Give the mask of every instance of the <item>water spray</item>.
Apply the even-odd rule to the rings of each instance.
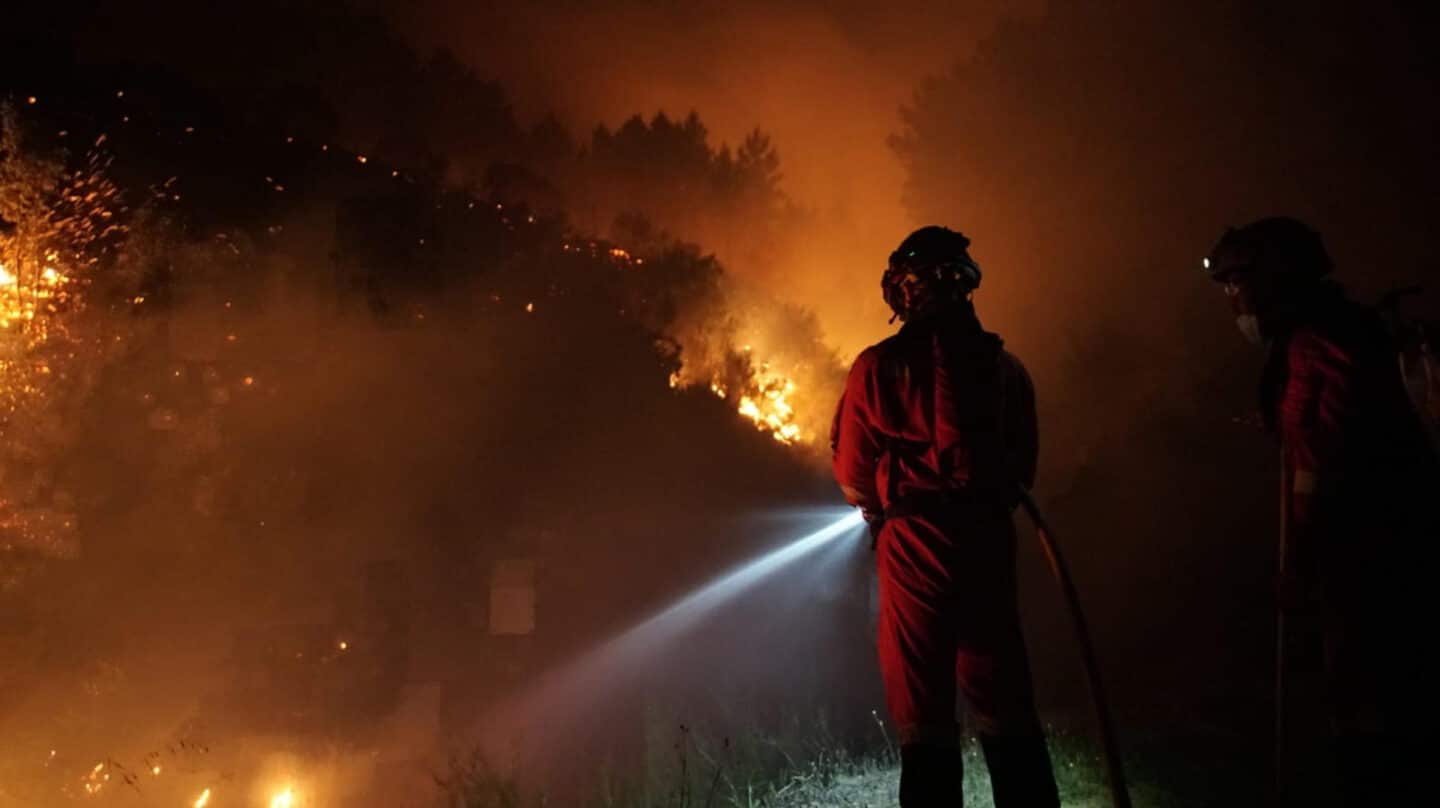
[[[724,603],[732,600],[789,566],[843,537],[857,533],[863,522],[860,512],[847,509],[846,513],[825,526],[737,567],[706,584],[612,640],[606,647],[620,649],[638,648],[662,642],[675,636]]]
[[[860,513],[849,508],[824,510],[815,516],[825,520],[817,529],[789,541],[723,573],[561,668],[547,675],[491,720],[500,727],[536,723],[537,714],[572,718],[583,709],[577,700],[594,701],[597,690],[622,681],[637,661],[659,652],[724,607],[802,561],[816,561],[821,549],[843,547],[846,539],[855,539],[862,535],[863,521]],[[852,541],[854,547],[864,546],[862,542]]]
[[[1024,486],[1019,486],[1020,502],[1033,524],[1052,572],[1063,594],[1078,642],[1100,733],[1112,803],[1117,808],[1132,808],[1117,736],[1088,626],[1077,591],[1052,530],[1035,500]]]

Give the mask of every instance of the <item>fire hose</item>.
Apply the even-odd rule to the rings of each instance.
[[[1020,504],[1032,522],[1052,572],[1065,600],[1080,650],[1100,735],[1112,805],[1116,808],[1131,808],[1131,801],[1114,723],[1103,686],[1099,667],[1087,621],[1081,605],[1078,593],[1053,532],[1039,507],[1025,486],[1019,486]]]

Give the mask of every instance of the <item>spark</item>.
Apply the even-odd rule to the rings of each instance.
[[[211,794],[211,790],[206,787],[193,803],[193,808],[206,808],[209,802]]]

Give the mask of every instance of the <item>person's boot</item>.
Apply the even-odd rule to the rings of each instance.
[[[1059,808],[1060,802],[1046,743],[1042,735],[1027,736],[987,736],[980,739],[990,777],[995,808]]]
[[[901,769],[899,795],[900,808],[963,808],[963,758],[958,748],[921,744],[908,744],[901,747]]]

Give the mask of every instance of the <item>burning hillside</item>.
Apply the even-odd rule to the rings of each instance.
[[[733,284],[716,260],[683,243],[632,247],[583,236],[555,216],[445,188],[335,144],[168,121],[117,89],[104,113],[72,113],[64,98],[38,98],[7,113],[0,243],[5,452],[0,470],[4,635],[0,724],[9,742],[0,757],[0,799],[126,805],[384,805],[428,778],[426,766],[533,673],[671,592],[665,580],[635,588],[631,555],[667,565],[682,580],[733,554],[734,513],[797,500],[825,485],[812,471],[840,370],[808,316]],[[543,599],[515,624],[504,593],[515,589]],[[583,602],[583,618],[556,619]]]

